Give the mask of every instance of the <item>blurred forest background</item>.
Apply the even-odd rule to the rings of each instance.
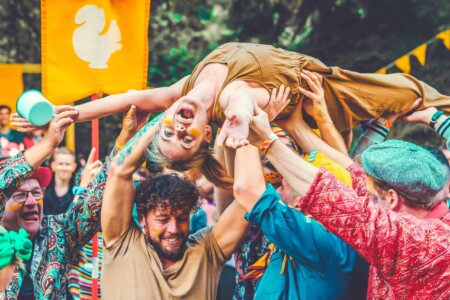
[[[450,1],[445,0],[216,0],[152,0],[149,29],[149,63],[148,86],[154,87],[168,85],[188,74],[205,55],[222,43],[233,41],[264,43],[315,56],[330,66],[334,65],[361,72],[374,72],[428,40],[441,31],[450,28]],[[0,63],[40,63],[41,58],[40,37],[40,0],[0,0]],[[426,66],[421,67],[415,58],[411,57],[411,74],[433,86],[443,94],[450,94],[450,53],[439,40],[428,45]],[[441,141],[428,126],[399,124],[392,129],[391,136],[424,144],[439,145]],[[100,120],[101,156],[105,155],[120,130],[122,116],[113,116]],[[90,123],[76,125],[77,153],[87,154],[90,148]],[[25,74],[25,89],[42,87],[39,74]],[[399,72],[394,66],[387,73]]]

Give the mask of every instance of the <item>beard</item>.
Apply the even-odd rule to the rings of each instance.
[[[151,246],[160,257],[171,261],[176,261],[182,258],[186,249],[186,243],[188,239],[188,235],[178,234],[180,235],[174,235],[163,237],[166,238],[182,238],[182,242],[180,244],[177,248],[171,248],[171,249],[163,247],[160,241],[152,239],[152,237],[148,236],[146,236],[147,243]]]

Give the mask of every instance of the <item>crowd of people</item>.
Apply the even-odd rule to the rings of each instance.
[[[446,299],[450,296],[450,169],[446,146],[435,148],[387,138],[392,124],[398,120],[429,125],[448,142],[450,135],[450,98],[415,78],[401,74],[363,74],[326,66],[316,58],[264,45],[231,43],[219,47],[200,62],[190,75],[170,86],[109,96],[81,106],[55,106],[55,115],[44,132],[16,114],[11,115],[12,125],[20,127],[17,132],[9,128],[10,108],[0,105],[0,137],[19,145],[18,137],[37,137],[30,146],[7,154],[0,163],[0,295],[5,299],[91,299],[93,292],[103,299]],[[124,111],[122,130],[104,162],[94,160],[94,148],[83,167],[70,149],[59,147],[68,125]],[[352,127],[362,125],[363,133],[353,142]],[[163,112],[154,118],[148,117],[155,112]]]

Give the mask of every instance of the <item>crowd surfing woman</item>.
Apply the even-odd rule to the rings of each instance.
[[[12,231],[7,231],[4,227],[0,226],[0,297],[2,296],[13,276],[15,267],[23,269],[24,267],[23,260],[28,260],[31,258],[32,250],[32,242],[28,238],[28,233],[21,227],[18,232]]]
[[[325,92],[325,97],[332,120],[341,133],[347,132],[359,122],[380,116],[408,110],[418,96],[423,99],[420,109],[432,106],[437,106],[450,112],[450,97],[440,94],[433,88],[409,75],[401,74],[362,74],[341,69],[337,67],[328,67],[319,60],[302,54],[266,45],[243,43],[229,43],[219,47],[198,64],[191,74],[170,86],[109,96],[97,101],[86,103],[75,107],[79,111],[78,122],[85,121],[128,110],[131,105],[136,105],[139,110],[150,112],[166,111],[152,150],[154,158],[164,166],[181,171],[196,167],[200,169],[210,181],[220,186],[229,186],[230,182],[219,178],[224,176],[213,156],[209,147],[212,136],[212,123],[216,123],[221,129],[217,140],[229,147],[235,148],[248,144],[249,125],[252,119],[256,105],[261,108],[268,114],[270,122],[279,117],[286,117],[293,111],[303,95],[308,96],[309,85],[315,76],[313,71],[323,76],[322,86]],[[16,115],[12,117],[13,125],[25,127],[21,131],[34,130],[30,124]],[[282,95],[287,93],[289,97],[279,97],[280,101],[275,101],[277,93]],[[314,126],[314,120],[309,119],[307,124]],[[280,99],[290,99],[285,103]]]

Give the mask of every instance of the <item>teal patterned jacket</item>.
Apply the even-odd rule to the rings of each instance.
[[[35,238],[31,268],[31,277],[34,282],[35,299],[66,299],[66,275],[69,268],[69,264],[76,256],[81,248],[90,241],[100,227],[100,217],[101,205],[109,162],[105,162],[97,177],[90,184],[86,193],[80,196],[78,200],[69,211],[63,214],[43,217],[41,221],[40,228]],[[0,216],[4,213],[6,202],[24,179],[28,178],[34,171],[21,153],[0,163]],[[16,268],[13,279],[7,289],[3,299],[17,299],[24,275],[22,270]]]

